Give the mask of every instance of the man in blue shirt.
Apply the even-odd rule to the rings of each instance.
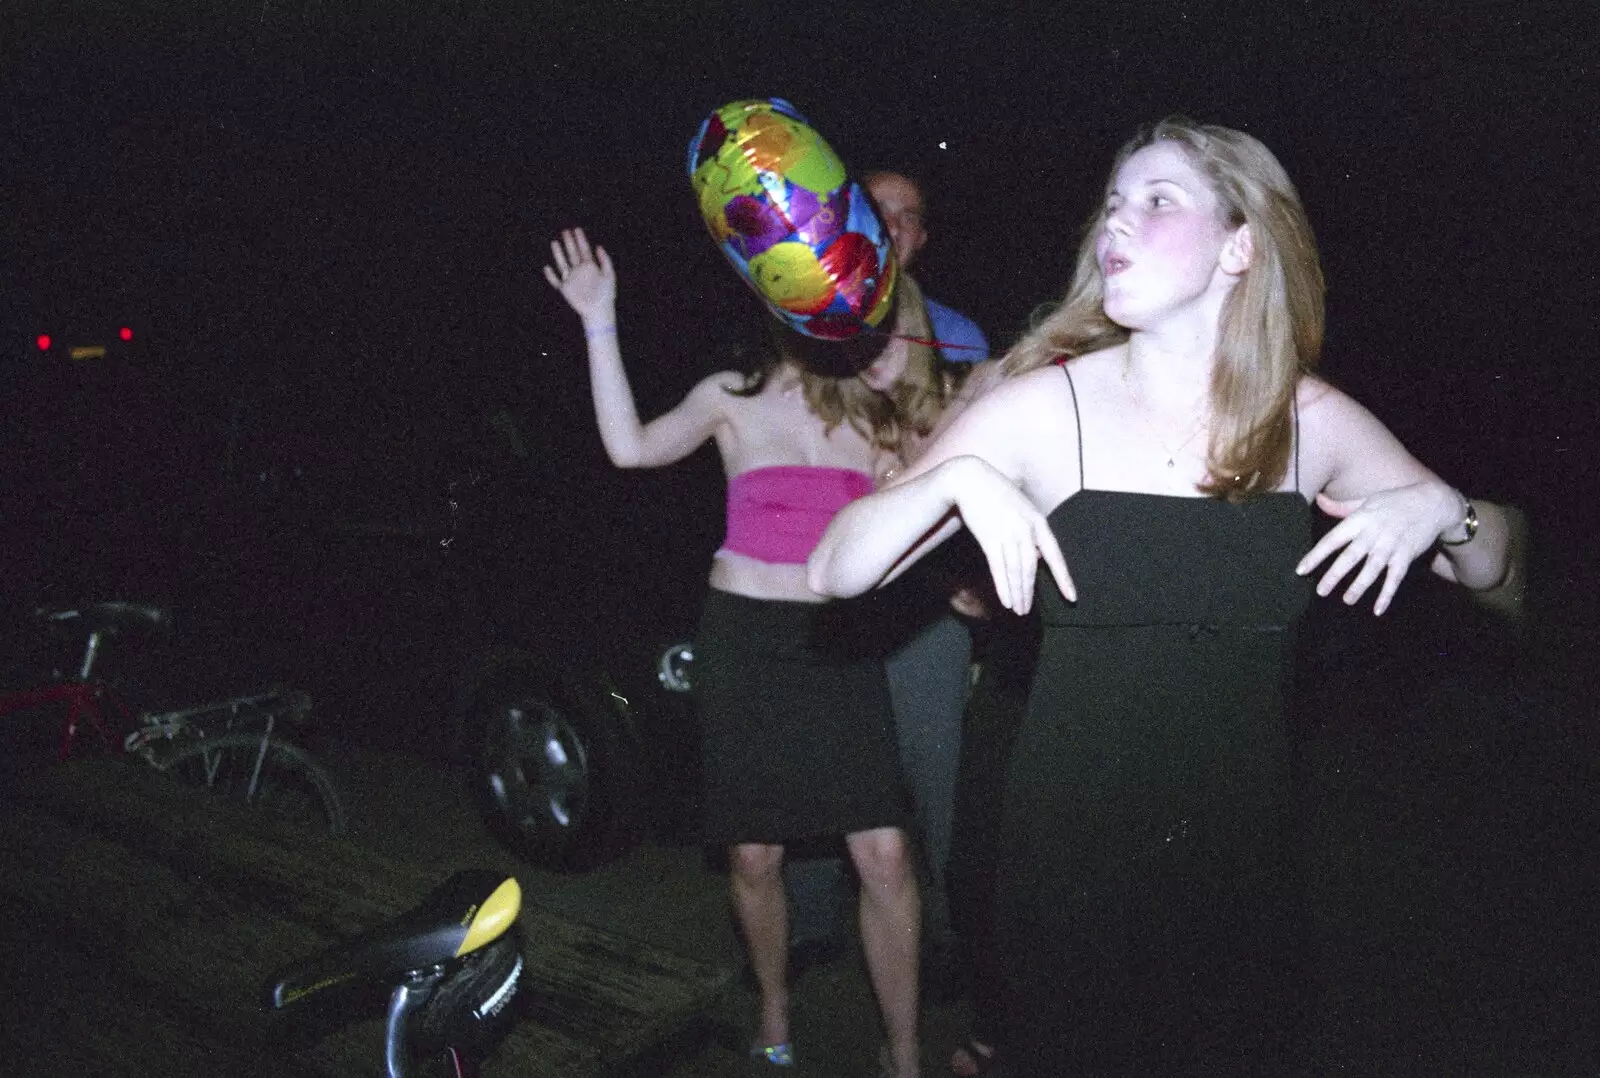
[[[923,197],[916,183],[904,175],[886,171],[868,173],[865,183],[889,232],[900,267],[908,271],[928,238]],[[925,296],[926,307],[932,322],[934,336],[942,344],[940,351],[946,360],[954,362],[976,362],[988,358],[989,352],[987,341],[978,325],[964,314]]]

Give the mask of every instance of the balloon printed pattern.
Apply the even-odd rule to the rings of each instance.
[[[843,340],[881,329],[891,309],[897,272],[890,238],[861,186],[850,179],[836,154],[791,103],[778,98],[735,101],[714,111],[690,141],[687,168],[702,216],[712,236],[731,263],[783,322],[805,335],[826,340]]]

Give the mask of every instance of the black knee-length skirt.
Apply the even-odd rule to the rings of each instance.
[[[882,657],[851,618],[850,603],[813,603],[754,599],[712,589],[706,597],[695,642],[694,693],[702,730],[703,793],[702,840],[708,843],[779,842],[906,824],[908,814]]]

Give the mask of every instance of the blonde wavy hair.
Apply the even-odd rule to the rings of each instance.
[[[1276,489],[1284,479],[1293,445],[1293,398],[1299,378],[1315,369],[1323,339],[1325,286],[1312,229],[1297,192],[1276,157],[1258,140],[1240,131],[1174,116],[1144,128],[1120,148],[1111,170],[1112,178],[1133,153],[1156,142],[1176,142],[1208,180],[1228,227],[1250,225],[1252,249],[1251,263],[1226,300],[1222,313],[1210,393],[1213,422],[1208,451],[1208,479],[1199,489],[1205,494],[1235,499]],[[1018,342],[1003,360],[1006,374],[1016,374],[1126,342],[1130,332],[1104,315],[1104,281],[1094,251],[1106,215],[1105,200],[1086,224],[1071,284],[1060,306]]]
[[[930,341],[934,339],[932,325],[920,285],[903,271],[897,286],[899,292],[895,334],[906,339],[908,357],[905,371],[887,395],[893,406],[897,426],[894,450],[904,458],[908,442],[915,437],[926,437],[933,429],[942,414],[961,389],[971,366],[947,362]]]

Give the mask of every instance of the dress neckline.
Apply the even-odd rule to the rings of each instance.
[[[1044,515],[1049,519],[1081,495],[1102,495],[1176,502],[1206,502],[1228,505],[1235,504],[1246,505],[1275,498],[1291,497],[1309,510],[1310,504],[1298,490],[1278,490],[1252,496],[1242,503],[1230,503],[1218,498],[1205,495],[1182,495],[1085,487],[1078,489],[1058,503]]]
[[[1046,513],[1047,519],[1079,494],[1092,491],[1143,498],[1153,498],[1190,501],[1219,501],[1225,504],[1234,504],[1205,494],[1181,495],[1109,490],[1088,487],[1086,479],[1086,469],[1083,439],[1082,419],[1074,381],[1065,356],[1056,363],[1066,378],[1073,410],[1077,439],[1080,487]],[[1309,508],[1310,502],[1300,489],[1299,414],[1297,397],[1293,402],[1292,432],[1293,436],[1293,465],[1294,487],[1288,490],[1277,490],[1251,496],[1244,504],[1253,499],[1263,499],[1281,494],[1292,494]]]

